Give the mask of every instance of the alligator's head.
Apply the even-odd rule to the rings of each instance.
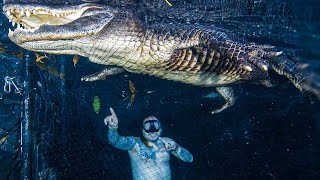
[[[77,5],[49,6],[37,4],[28,5],[5,3],[3,7],[3,11],[7,18],[12,22],[13,30],[10,27],[8,37],[15,43],[23,48],[33,51],[38,51],[59,54],[74,54],[73,50],[66,48],[65,46],[68,42],[97,35],[114,17],[116,11],[110,7],[89,3]]]

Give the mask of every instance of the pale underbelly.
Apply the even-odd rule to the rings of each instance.
[[[165,64],[158,61],[157,62],[149,60],[149,61],[145,60],[143,61],[139,60],[133,61],[135,60],[128,60],[125,58],[122,59],[109,57],[109,58],[103,60],[99,59],[90,58],[90,62],[91,61],[95,63],[107,65],[113,65],[121,67],[130,72],[139,74],[143,74],[158,77],[164,79],[181,82],[183,83],[195,85],[197,86],[214,87],[222,86],[234,83],[242,79],[238,76],[231,76],[219,74],[212,72],[208,73],[208,72],[199,71],[195,72],[189,71],[171,70],[167,70],[161,67]]]
[[[175,71],[170,71],[159,69],[153,69],[149,70],[141,69],[129,69],[127,70],[134,73],[143,74],[144,74],[157,77],[164,79],[181,82],[183,83],[190,84],[198,86],[212,87],[216,87],[234,83],[240,80],[242,78],[238,77],[234,77],[236,76],[230,77],[230,76],[213,73],[201,72],[197,72]]]

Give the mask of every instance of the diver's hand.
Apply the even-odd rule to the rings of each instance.
[[[106,117],[104,120],[105,125],[108,125],[108,127],[114,129],[118,128],[118,119],[113,109],[111,107],[110,109],[111,115]]]
[[[161,139],[164,144],[166,150],[168,151],[172,151],[177,149],[178,147],[177,143],[171,139],[169,138],[163,138]]]

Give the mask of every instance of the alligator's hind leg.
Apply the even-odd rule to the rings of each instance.
[[[107,68],[99,72],[89,75],[85,76],[81,78],[81,81],[92,81],[101,80],[105,80],[107,76],[108,76],[120,73],[124,71],[124,69],[119,67],[107,67]]]
[[[221,107],[217,109],[212,111],[211,113],[213,114],[218,113],[230,107],[234,104],[235,100],[236,99],[232,88],[228,87],[217,87],[216,90],[225,100],[225,104]]]

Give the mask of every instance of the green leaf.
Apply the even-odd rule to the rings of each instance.
[[[100,100],[98,96],[95,96],[93,102],[93,108],[97,115],[99,113],[100,109],[100,104],[101,106]]]

